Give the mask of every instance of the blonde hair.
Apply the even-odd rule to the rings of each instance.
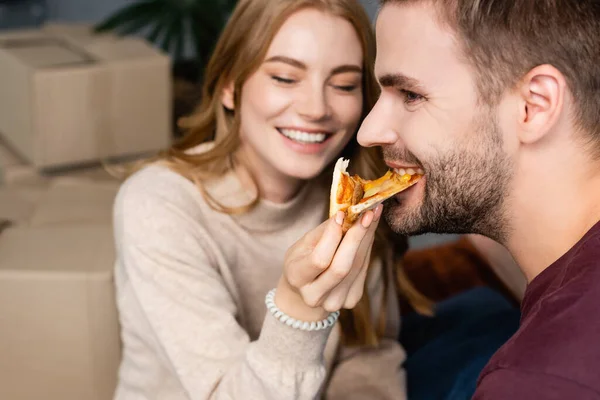
[[[183,138],[153,159],[143,161],[133,166],[130,173],[151,162],[160,162],[195,183],[210,206],[217,211],[230,214],[248,212],[258,202],[258,198],[243,207],[231,208],[222,205],[205,190],[203,182],[210,178],[221,176],[231,168],[230,157],[238,149],[240,120],[239,114],[226,109],[221,103],[221,96],[225,87],[233,82],[234,92],[234,110],[239,108],[240,94],[244,83],[262,64],[272,39],[289,16],[303,8],[314,8],[345,19],[353,25],[360,40],[363,51],[363,119],[374,104],[378,95],[378,88],[372,71],[375,55],[375,41],[369,18],[360,4],[355,0],[240,0],[221,35],[205,71],[201,103],[193,114],[180,120],[179,124],[186,132]],[[385,306],[375,328],[372,321],[367,291],[355,309],[342,311],[341,322],[344,342],[349,345],[376,345],[385,328]],[[361,148],[353,139],[340,155],[351,159],[352,172],[368,179],[373,179],[382,175],[387,170],[378,149]],[[396,245],[405,246],[405,237],[394,237],[390,230],[384,227],[378,233],[373,258],[380,258],[386,263],[395,263],[398,257],[391,253]],[[429,312],[430,304],[426,298],[419,294],[401,272],[397,274],[399,286],[415,309]],[[207,141],[214,141],[215,145],[202,153],[192,154],[187,151]],[[387,275],[383,274],[385,288],[389,286]],[[322,173],[331,175],[332,169],[328,168]]]

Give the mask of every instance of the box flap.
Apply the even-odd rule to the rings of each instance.
[[[0,281],[5,279],[24,278],[36,278],[69,276],[81,279],[110,279],[115,260],[114,242],[111,225],[89,224],[91,225],[74,225],[39,227],[18,226],[5,229],[0,237]]]
[[[69,45],[59,39],[40,36],[39,37],[21,38],[17,38],[0,40],[0,49],[10,54],[26,65],[36,68],[42,68],[81,64],[87,64],[95,62],[92,58],[84,52]]]
[[[12,30],[0,30],[0,41],[14,39],[25,39],[40,38],[41,34],[39,29],[16,29]]]
[[[169,56],[143,39],[131,36],[121,37],[113,33],[96,34],[90,24],[66,24],[56,23],[54,24],[47,24],[38,30],[18,30],[0,34],[0,49],[8,52],[26,64],[37,68],[52,67],[97,61],[123,61],[144,59],[155,59],[170,63]]]
[[[47,33],[53,37],[61,39],[77,47],[83,47],[91,43],[98,41],[106,41],[113,42],[119,40],[119,36],[115,33],[109,32],[98,33],[94,32],[92,25],[85,23],[48,23],[41,28],[41,31]]]
[[[0,187],[0,203],[3,207],[0,207],[0,220],[10,221],[12,223],[27,223],[33,214],[35,206],[39,199],[46,190],[43,186],[26,186],[24,187]]]
[[[17,165],[22,165],[26,163],[0,136],[0,167],[3,167]]]
[[[41,30],[55,36],[84,37],[116,37],[116,35],[110,32],[98,34],[93,31],[93,25],[86,23],[81,23],[59,22],[54,21],[44,24],[41,28]]]
[[[119,184],[118,180],[110,181],[93,182],[82,179],[71,178],[73,179],[57,179],[52,182],[49,189],[43,195],[37,203],[35,211],[31,215],[30,226],[39,226],[94,223],[111,225],[112,221],[112,213],[114,200],[118,190]]]

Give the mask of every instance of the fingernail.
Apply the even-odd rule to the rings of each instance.
[[[379,221],[380,218],[382,214],[383,206],[381,203],[378,207],[377,205],[376,211],[375,209],[374,220],[375,222]]]
[[[345,216],[344,212],[342,211],[338,211],[335,217],[335,222],[339,225],[341,226],[343,223]]]
[[[374,213],[371,211],[367,211],[364,215],[361,220],[361,223],[364,228],[369,228],[369,227],[373,221],[373,219]]]

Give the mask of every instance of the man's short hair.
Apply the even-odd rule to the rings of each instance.
[[[514,87],[531,69],[539,65],[551,64],[564,75],[575,102],[574,122],[588,134],[598,154],[600,150],[600,0],[382,0],[381,4],[394,3],[403,4],[410,3],[434,6],[442,23],[450,27],[457,35],[463,54],[476,73],[477,86],[481,100],[489,104],[495,104],[506,89]]]

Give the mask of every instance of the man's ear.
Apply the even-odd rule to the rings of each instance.
[[[229,110],[233,111],[235,107],[235,102],[234,98],[235,89],[234,84],[235,83],[231,82],[224,86],[221,96],[221,101],[224,107]]]
[[[567,88],[565,79],[561,72],[551,65],[541,65],[532,69],[519,84],[520,101],[519,122],[519,140],[523,143],[532,143],[542,138],[548,133],[558,120],[563,110],[563,105],[566,88]]]

